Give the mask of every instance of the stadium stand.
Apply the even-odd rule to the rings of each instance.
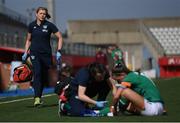
[[[8,8],[4,5],[0,5],[0,44],[1,46],[5,46],[19,48],[24,48],[24,39],[26,35],[27,25],[28,21],[28,17],[26,17]]]
[[[154,27],[149,27],[149,29],[153,36],[156,41],[160,44],[163,49],[164,53],[164,56],[160,57],[158,63],[159,61],[160,72],[160,76],[164,78],[172,77],[176,77],[180,76],[180,41],[180,27],[178,26],[152,26]]]
[[[166,55],[180,55],[180,27],[151,27],[149,28],[153,35],[156,39],[161,45],[163,48]]]
[[[179,71],[180,63],[180,26],[179,28],[180,22],[180,17],[163,17],[159,18],[150,18],[130,19],[108,20],[68,20],[68,36],[74,44],[76,42],[80,43],[84,42],[85,44],[102,45],[107,46],[111,45],[115,45],[119,46],[122,50],[126,52],[126,63],[136,70],[140,69],[143,71],[156,71],[156,77],[171,77],[180,76],[180,69]],[[173,58],[173,66],[168,64]]]

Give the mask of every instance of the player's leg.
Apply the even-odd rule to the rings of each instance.
[[[79,97],[75,95],[71,95],[68,102],[69,102],[70,108],[71,106],[70,110],[67,111],[68,114],[72,116],[82,116],[82,115],[85,111],[86,110],[85,105],[85,103],[77,98]]]
[[[144,97],[143,97],[131,89],[127,88],[123,90],[121,94],[122,97],[124,97],[131,102],[133,106],[137,111],[141,111],[145,109],[144,101]]]
[[[134,91],[128,88],[127,88],[125,89],[124,89],[121,95],[122,96],[129,100],[130,101],[132,105],[129,107],[128,107],[130,111],[134,111],[136,113],[141,113],[139,114],[149,116],[162,115],[163,113],[163,104],[160,102],[150,102],[140,95]]]
[[[34,106],[37,106],[41,104],[41,94],[42,96],[41,92],[42,88],[41,77],[41,66],[39,58],[37,53],[31,53],[31,59],[33,66],[33,77],[34,75],[33,81],[34,95],[35,100],[34,102]]]
[[[164,112],[163,104],[160,102],[149,102],[148,100],[144,99],[145,106],[145,110],[144,110],[140,112],[142,114],[140,115],[151,116],[162,115]]]
[[[43,54],[39,57],[41,57],[41,61],[42,69],[41,67],[42,75],[42,80],[41,80],[43,84],[42,85],[42,90],[44,86],[48,86],[49,85],[48,81],[49,77],[48,79],[49,75],[48,76],[49,72],[48,74],[49,71],[48,71],[52,64],[52,59],[50,54]]]

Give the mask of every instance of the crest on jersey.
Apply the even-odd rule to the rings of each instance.
[[[43,25],[43,28],[46,29],[47,29],[47,25]]]

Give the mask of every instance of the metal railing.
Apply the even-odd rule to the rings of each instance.
[[[142,23],[144,22],[140,22],[140,29],[142,33],[143,31],[145,35],[148,36],[148,37],[150,41],[146,41],[144,42],[148,45],[145,46],[148,46],[151,50],[153,54],[154,55],[156,60],[160,57],[158,56],[162,56],[164,53],[164,51],[162,47],[158,41],[156,39],[151,33],[148,28],[149,27],[147,27]]]
[[[64,54],[73,55],[88,56],[95,56],[96,50],[98,46],[90,45],[91,44],[79,43],[75,43],[69,42],[66,40],[63,41],[62,53]],[[55,38],[52,38],[51,44],[52,48],[52,52],[55,53],[57,48],[57,42]]]
[[[81,43],[75,43],[67,42],[63,42],[62,52],[65,54],[79,55],[84,56],[95,56],[95,51],[96,53],[97,46]],[[8,32],[0,32],[0,46],[2,46],[18,48],[24,49],[25,45],[25,40],[26,36],[21,36],[17,34],[12,34]],[[27,22],[32,18],[29,18],[18,13],[10,9],[3,5],[0,5],[0,13],[14,20],[22,23],[26,25],[30,22]],[[56,43],[55,38],[52,37],[52,39],[51,44],[53,53],[55,53],[57,48],[57,41]]]
[[[25,44],[25,41],[24,43],[25,39],[25,36],[20,36],[16,34],[12,35],[11,35],[7,33],[0,33],[0,46],[12,47],[17,48],[22,48],[20,49],[24,48]]]
[[[84,44],[85,43],[73,43],[64,41],[63,44],[62,50],[63,54],[77,55],[84,56],[95,56],[95,51],[96,53],[97,46]],[[17,48],[24,49],[25,45],[26,36],[20,36],[16,34],[12,35],[13,34],[4,33],[0,33],[0,46],[3,46]],[[57,40],[54,38],[51,39],[52,52],[55,53],[57,48]]]

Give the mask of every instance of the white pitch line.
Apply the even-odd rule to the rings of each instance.
[[[10,103],[22,101],[34,99],[33,97],[29,97],[31,98],[26,98],[13,100],[10,101],[0,102],[0,106],[2,104],[9,104]],[[44,95],[43,97],[47,97],[55,95],[56,94],[46,94],[48,95]]]

